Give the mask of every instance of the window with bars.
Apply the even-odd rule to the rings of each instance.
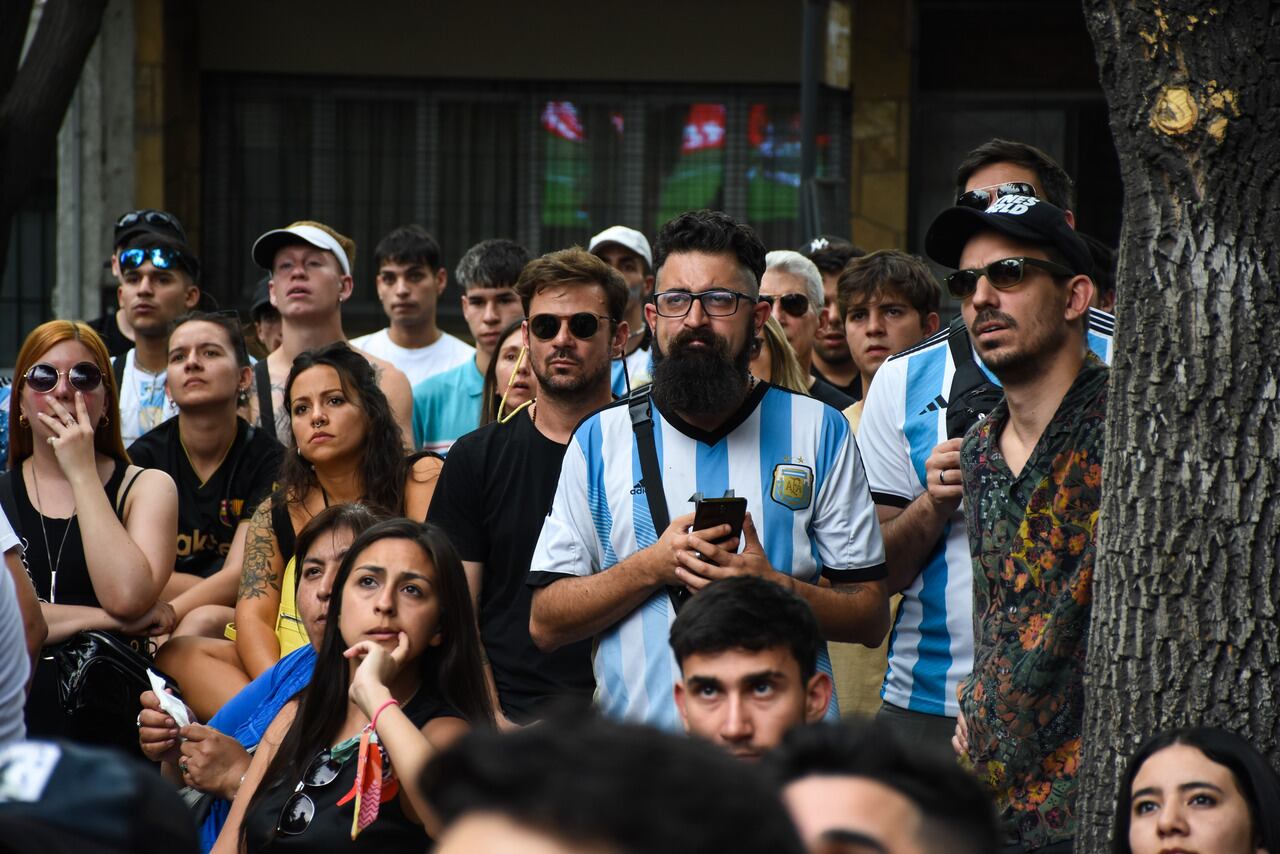
[[[751,223],[771,249],[800,245],[799,204],[800,125],[796,87],[725,86],[713,92],[677,87],[587,84],[483,84],[209,75],[204,82],[204,284],[224,302],[246,306],[259,273],[248,257],[257,234],[302,218],[324,221],[357,241],[356,295],[344,310],[348,332],[355,335],[386,323],[374,294],[372,250],[380,237],[398,225],[417,221],[439,240],[447,268],[475,242],[495,236],[516,239],[536,254],[587,241],[597,231],[614,224],[632,225],[651,237],[670,216],[695,207],[721,208]],[[818,175],[840,184],[849,173],[848,99],[832,96],[819,117]],[[450,290],[441,304],[442,323],[458,327],[458,291]],[[835,212],[831,232],[847,229],[847,206]]]

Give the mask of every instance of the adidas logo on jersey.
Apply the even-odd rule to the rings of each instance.
[[[644,488],[643,481],[637,481],[630,491],[630,495],[642,495],[646,493]]]

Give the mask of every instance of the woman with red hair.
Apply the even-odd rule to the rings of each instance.
[[[26,545],[25,557],[48,627],[47,650],[86,629],[102,629],[132,636],[166,634],[173,626],[173,609],[158,599],[174,567],[176,547],[177,493],[167,473],[132,466],[121,441],[117,392],[104,342],[84,323],[52,320],[31,331],[18,354],[10,412],[11,441],[7,472],[0,476],[0,494],[11,522]],[[66,719],[58,700],[55,668],[47,659],[38,667],[27,707],[29,733],[100,742],[105,736]]]

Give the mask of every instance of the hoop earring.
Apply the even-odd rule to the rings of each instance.
[[[29,422],[27,418],[24,413],[20,413],[18,419],[18,424],[24,428],[29,428]]]

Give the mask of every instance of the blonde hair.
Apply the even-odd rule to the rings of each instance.
[[[108,421],[96,426],[94,445],[97,452],[124,462],[130,462],[121,437],[119,410],[119,395],[108,351],[102,340],[91,327],[80,321],[54,320],[40,325],[28,335],[19,352],[15,368],[14,385],[10,400],[10,437],[8,467],[15,470],[22,461],[32,455],[34,442],[30,424],[20,420],[22,392],[26,374],[51,348],[64,341],[75,340],[83,344],[92,354],[94,364],[100,370],[105,391],[104,412]]]
[[[772,385],[805,395],[809,395],[808,379],[800,365],[794,350],[788,341],[780,324],[774,317],[769,316],[762,330],[763,344],[769,348],[771,376],[769,381]]]
[[[286,229],[298,226],[309,226],[320,229],[333,238],[340,245],[347,256],[348,265],[354,275],[355,270],[356,252],[357,245],[353,239],[342,234],[330,226],[320,222],[303,220],[290,223]]]

